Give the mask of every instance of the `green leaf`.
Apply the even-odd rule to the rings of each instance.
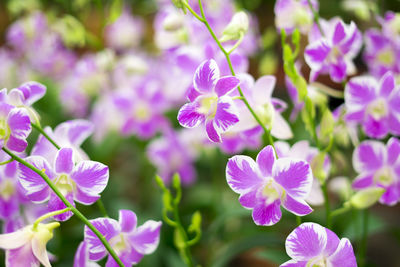
[[[86,39],[86,32],[84,26],[74,17],[70,15],[66,15],[56,23],[54,28],[61,36],[67,47],[76,46],[80,47],[85,45]]]
[[[110,9],[108,20],[108,24],[110,24],[114,22],[119,18],[122,13],[123,9],[123,0],[113,0],[111,4]]]

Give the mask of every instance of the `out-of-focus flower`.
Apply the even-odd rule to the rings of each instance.
[[[46,267],[51,267],[48,254],[47,255],[46,244],[53,236],[53,230],[60,225],[57,221],[52,223],[44,224],[38,224],[37,227],[30,225],[11,233],[0,235],[0,248],[5,249],[6,251],[6,266],[40,266],[40,264]]]
[[[316,266],[346,267],[357,267],[357,264],[352,245],[348,239],[346,238],[339,239],[335,233],[330,230],[315,223],[303,223],[290,233],[285,242],[287,254],[293,259],[279,266],[282,267]]]
[[[57,154],[53,166],[49,164],[47,160],[39,156],[30,156],[25,159],[36,168],[40,170],[44,170],[45,173],[58,189],[66,198],[69,202],[74,203],[74,200],[85,205],[90,205],[99,199],[101,193],[105,188],[108,182],[109,174],[108,167],[101,163],[87,160],[81,161],[75,165],[74,158],[74,152],[72,148],[62,148]],[[48,207],[49,211],[54,211],[66,208],[65,204],[59,198],[49,187],[45,181],[34,171],[22,164],[19,164],[20,174],[19,180],[22,186],[26,191],[27,197],[32,201],[41,203],[48,200]],[[70,211],[53,217],[59,220],[63,221],[68,219],[73,215]]]
[[[236,77],[230,76],[220,77],[219,68],[214,60],[207,60],[200,65],[196,71],[193,81],[193,85],[188,97],[191,103],[185,104],[180,110],[178,114],[178,120],[181,125],[188,128],[196,127],[205,122],[207,135],[212,142],[221,142],[221,133],[225,132],[239,121],[236,108],[231,97],[227,95],[238,86],[240,82]]]
[[[333,19],[329,22],[321,21],[322,29],[324,33],[324,37],[319,31],[319,29],[314,29],[309,36],[310,43],[305,50],[305,60],[311,69],[310,80],[314,82],[320,74],[329,74],[332,80],[336,82],[341,82],[345,79],[347,75],[352,75],[355,71],[355,67],[352,61],[358,53],[362,44],[362,37],[360,32],[357,28],[356,24],[352,22],[348,25],[344,24],[342,20],[338,19]]]
[[[400,199],[400,141],[396,138],[391,138],[385,146],[382,142],[369,140],[362,142],[355,150],[353,154],[353,164],[354,168],[359,174],[353,183],[353,189],[360,190],[373,187],[380,187],[386,190],[380,198],[380,203],[391,206],[395,205]]]
[[[223,152],[230,154],[234,154],[239,152],[246,148],[252,149],[256,149],[260,147],[262,143],[262,139],[263,129],[259,126],[249,130],[241,131],[229,131],[222,134],[222,143],[219,144],[219,146]]]
[[[249,20],[247,14],[242,11],[237,13],[233,16],[231,20],[224,30],[222,36],[220,40],[221,42],[225,42],[231,40],[235,40],[240,39],[240,37],[245,35],[248,30],[249,26]]]
[[[298,28],[302,33],[306,34],[310,30],[313,23],[313,14],[308,2],[308,0],[277,0],[274,8],[275,18],[275,24],[278,30],[284,29],[286,33],[291,34],[294,29]],[[312,0],[311,3],[314,9],[314,10],[318,11],[318,0]]]
[[[400,135],[400,86],[396,87],[395,80],[392,73],[388,72],[378,82],[375,78],[367,76],[356,77],[351,79],[347,84],[345,90],[346,119],[347,121],[361,124],[365,133],[369,136],[375,138],[383,138],[389,133]]]
[[[254,222],[258,225],[272,225],[278,222],[282,215],[280,207],[281,205],[289,211],[299,216],[303,216],[312,212],[312,209],[305,201],[311,189],[312,183],[312,176],[311,169],[308,163],[302,160],[290,158],[282,158],[276,159],[274,150],[271,146],[267,146],[259,153],[255,163],[252,158],[245,156],[235,156],[229,159],[226,170],[226,178],[229,185],[233,191],[240,194],[239,201],[243,207],[254,210],[252,214]]]
[[[137,218],[134,212],[127,210],[120,210],[119,215],[119,221],[108,218],[100,218],[90,221],[94,226],[107,240],[113,248],[125,266],[130,266],[139,262],[143,256],[154,252],[158,246],[160,235],[161,222],[151,220],[147,221],[142,225],[137,228]],[[93,261],[98,261],[105,257],[107,252],[104,246],[95,234],[85,225],[85,239],[89,252],[89,259]],[[105,266],[117,266],[117,262],[109,255]]]
[[[385,35],[392,38],[398,45],[400,41],[400,13],[396,13],[392,11],[387,11],[384,16],[383,18],[378,17],[377,21],[378,20],[382,26],[382,30]]]

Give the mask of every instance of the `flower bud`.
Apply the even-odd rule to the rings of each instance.
[[[223,35],[220,40],[221,42],[225,42],[231,40],[235,40],[239,39],[241,35],[244,35],[247,31],[249,27],[249,22],[248,17],[246,13],[242,11],[235,14],[232,18],[230,22],[225,28],[223,32]]]
[[[184,24],[184,18],[182,14],[174,13],[172,13],[167,16],[163,22],[163,29],[167,31],[176,31],[182,28]]]
[[[351,197],[350,202],[350,203],[354,208],[359,209],[364,209],[368,208],[373,205],[378,201],[385,191],[385,189],[380,187],[373,187],[365,189],[359,191]]]

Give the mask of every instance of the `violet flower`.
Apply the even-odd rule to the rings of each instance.
[[[154,252],[158,246],[160,235],[161,222],[151,220],[147,221],[142,225],[137,228],[137,218],[135,213],[129,210],[120,210],[119,215],[119,221],[109,218],[99,218],[91,221],[91,222],[107,240],[115,251],[125,266],[130,266],[139,262],[143,256]],[[89,259],[93,261],[98,261],[105,257],[107,252],[104,246],[95,234],[85,225],[85,237],[84,241],[87,245],[89,252]],[[105,266],[110,267],[118,266],[114,259],[110,256],[109,256]]]
[[[396,87],[395,80],[391,72],[387,72],[378,82],[375,78],[367,76],[363,76],[352,78],[347,84],[345,90],[346,120],[350,122],[355,122],[361,124],[365,133],[370,137],[379,139],[383,138],[389,133],[396,135],[400,135],[400,86]]]
[[[178,120],[181,125],[188,128],[194,128],[205,122],[207,135],[212,142],[221,142],[221,133],[225,132],[239,121],[236,108],[231,97],[227,95],[239,85],[239,81],[236,77],[230,76],[220,77],[218,66],[214,60],[207,60],[200,65],[196,71],[193,81],[193,87],[188,97],[191,102],[184,105],[179,111],[178,116]]]
[[[89,253],[88,246],[86,242],[81,242],[75,254],[74,261],[74,267],[100,267],[100,265],[95,262],[90,260],[89,257]]]
[[[303,223],[290,233],[286,240],[286,244],[285,244],[287,253],[292,259],[279,266],[282,267],[294,267],[317,266],[344,267],[358,267],[352,246],[349,240],[346,238],[339,239],[335,233],[330,230],[315,223]]]
[[[282,158],[276,159],[273,147],[269,145],[259,152],[255,163],[252,158],[245,156],[235,156],[229,159],[226,169],[226,178],[229,185],[233,191],[240,194],[239,201],[244,208],[253,209],[252,215],[254,222],[258,225],[272,225],[278,222],[282,215],[280,207],[281,205],[289,211],[299,216],[303,216],[312,212],[312,209],[305,201],[311,189],[312,181],[312,176],[311,169],[308,163],[302,160],[290,158]]]
[[[101,163],[93,161],[85,160],[78,162],[75,166],[74,159],[74,152],[72,148],[61,148],[58,152],[55,158],[54,165],[50,165],[46,159],[40,156],[31,156],[24,159],[40,170],[44,170],[46,174],[53,183],[72,205],[76,201],[85,205],[90,205],[100,198],[100,194],[105,188],[108,182],[109,174],[108,167]],[[20,173],[19,180],[22,186],[26,191],[26,195],[32,202],[44,202],[48,200],[48,207],[49,211],[54,211],[66,208],[66,206],[39,175],[24,165],[19,163]],[[67,212],[54,217],[58,220],[63,221],[68,219],[72,216],[72,212]]]
[[[385,193],[380,197],[380,203],[391,206],[395,205],[400,199],[400,143],[399,139],[393,137],[388,142],[386,146],[382,143],[378,141],[368,140],[361,143],[355,150],[353,154],[353,164],[354,168],[359,174],[353,182],[353,188],[358,189],[356,190],[372,187],[380,187],[385,189]]]
[[[362,35],[353,21],[348,25],[344,24],[340,19],[334,19],[329,22],[325,22],[321,21],[324,36],[319,33],[319,29],[314,29],[310,37],[310,43],[305,50],[305,60],[311,69],[310,80],[314,82],[320,74],[329,74],[332,80],[336,82],[342,82],[346,77],[355,71],[355,67],[352,61],[358,53],[361,47],[362,41]]]

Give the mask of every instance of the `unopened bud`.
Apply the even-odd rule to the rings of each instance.
[[[378,201],[385,191],[385,189],[380,187],[371,187],[357,192],[356,194],[351,197],[350,202],[350,203],[354,208],[359,209],[364,209],[368,208],[373,205]]]
[[[236,40],[238,39],[248,31],[249,26],[249,22],[248,17],[246,13],[242,11],[235,14],[232,18],[230,22],[226,27],[223,32],[223,35],[220,40],[221,42],[225,42],[231,40]]]
[[[182,28],[184,24],[184,18],[182,14],[174,13],[172,13],[167,16],[163,22],[163,29],[167,31],[176,31]]]

